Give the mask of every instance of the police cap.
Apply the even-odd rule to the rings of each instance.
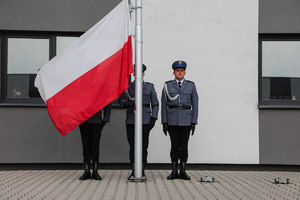
[[[142,72],[145,72],[147,68],[143,63],[142,66]],[[134,67],[135,70],[135,63],[133,67]]]
[[[172,69],[174,70],[178,68],[183,68],[185,70],[187,66],[186,62],[179,60],[177,61],[175,61],[172,65]]]

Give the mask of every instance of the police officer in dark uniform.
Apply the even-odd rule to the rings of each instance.
[[[186,163],[188,158],[188,143],[190,132],[194,133],[197,122],[198,116],[198,95],[196,89],[195,83],[191,81],[184,79],[186,73],[186,69],[187,65],[184,61],[175,61],[172,66],[175,79],[165,82],[162,94],[161,101],[161,113],[162,117],[163,131],[166,136],[168,131],[170,136],[171,142],[171,150],[170,154],[172,163],[172,170],[171,174],[167,178],[170,180],[174,179],[179,178],[186,180],[190,180],[190,178],[185,171],[186,167]],[[177,167],[179,158],[180,160],[180,172],[178,175]]]
[[[142,114],[143,132],[143,146],[142,161],[143,163],[142,178],[146,180],[144,169],[147,162],[148,149],[149,137],[150,130],[153,128],[158,117],[159,104],[156,92],[153,84],[148,82],[143,82],[142,94],[143,104]],[[126,122],[127,136],[128,142],[130,146],[129,156],[132,169],[132,173],[128,178],[128,180],[132,180],[134,177],[134,133],[135,125],[134,127],[135,119],[135,81],[130,83],[128,88],[121,96],[120,100],[120,104],[128,108],[127,111]],[[143,63],[142,73],[144,78],[146,67]]]
[[[83,148],[84,174],[78,179],[82,180],[91,179],[91,178],[95,180],[102,180],[101,176],[98,174],[99,152],[99,146],[101,134],[101,132],[106,123],[110,121],[111,107],[111,103],[105,107],[97,113],[81,124],[79,126]],[[92,160],[92,167],[93,171],[91,176],[90,170],[90,166]],[[104,115],[102,118],[102,114]]]

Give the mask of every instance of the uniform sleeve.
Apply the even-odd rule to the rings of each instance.
[[[198,101],[199,101],[197,92],[195,84],[194,85],[192,93],[192,123],[197,124],[198,116]]]
[[[166,97],[164,89],[163,88],[161,99],[161,118],[162,124],[167,123],[167,106]]]
[[[126,95],[124,91],[120,96],[119,101],[120,105],[123,106],[124,106],[125,102],[129,101],[128,100],[127,96]]]
[[[104,115],[103,120],[107,122],[111,121],[110,120],[111,112],[112,104],[111,103],[109,104],[105,107],[104,108]]]
[[[150,92],[150,97],[152,109],[152,117],[156,118],[157,120],[158,116],[159,106],[159,102],[157,98],[157,94],[155,90],[154,85],[152,85],[151,94]]]

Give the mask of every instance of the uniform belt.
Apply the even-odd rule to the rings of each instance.
[[[150,104],[143,104],[143,107],[150,108]]]
[[[168,108],[171,109],[191,109],[191,106],[184,106],[181,104],[177,105],[169,105]]]

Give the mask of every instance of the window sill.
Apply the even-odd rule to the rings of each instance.
[[[0,103],[0,107],[47,107],[47,105],[45,104],[38,104],[22,103]]]
[[[27,103],[0,103],[0,107],[45,107],[46,109],[47,105],[45,104],[37,104],[31,103],[33,104]],[[112,108],[117,108],[122,109],[125,107],[123,107],[118,104],[112,104]]]
[[[300,109],[300,105],[258,105],[258,108],[261,109]]]

